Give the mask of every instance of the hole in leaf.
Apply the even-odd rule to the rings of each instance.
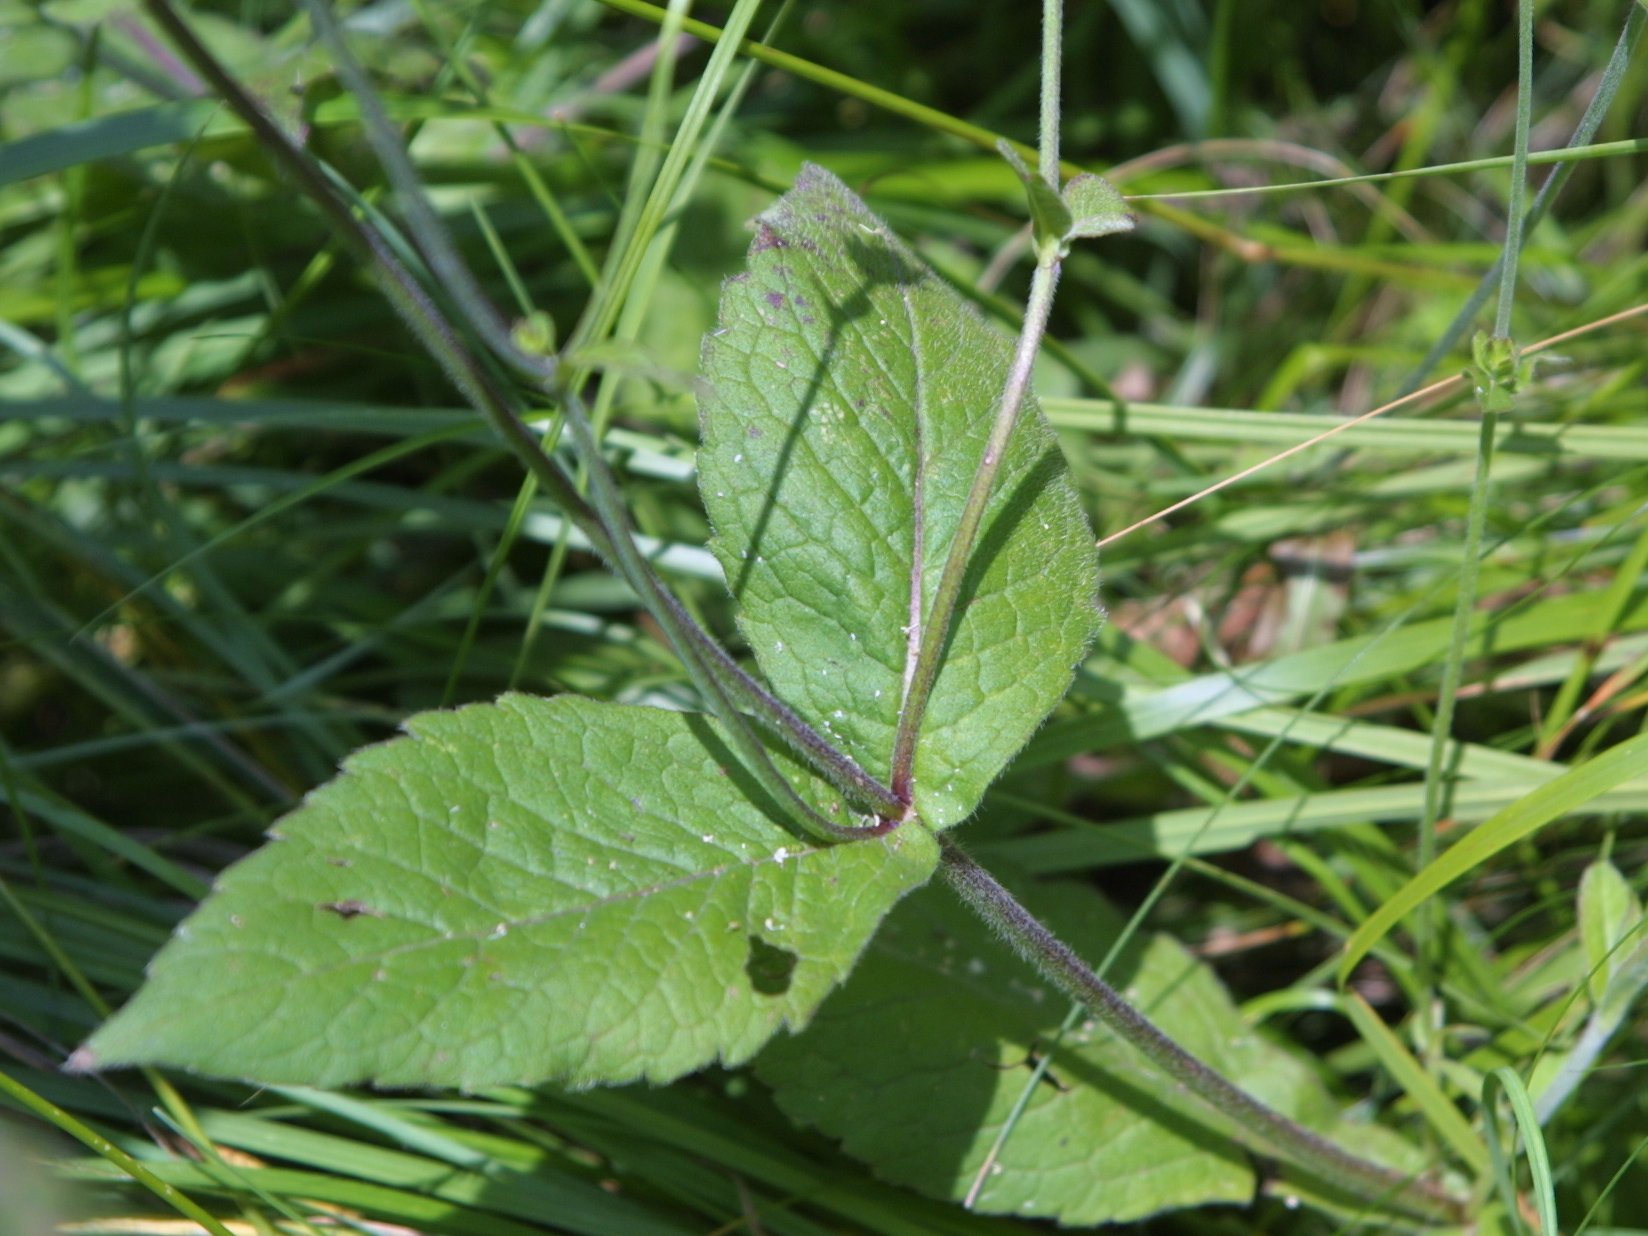
[[[759,994],[773,996],[782,995],[788,991],[799,957],[795,952],[770,944],[756,935],[749,936],[750,952],[744,968],[753,988]]]
[[[349,899],[332,902],[320,903],[316,908],[333,913],[346,920],[363,915],[376,918],[384,917],[383,911],[376,909],[357,899]]]

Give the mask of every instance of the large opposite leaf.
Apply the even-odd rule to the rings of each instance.
[[[776,691],[878,777],[886,778],[907,674],[1003,385],[1012,347],[832,175],[808,165],[791,192],[758,220],[747,273],[727,281],[719,328],[705,343],[700,472],[703,497],[717,534],[714,546],[741,607],[741,626]],[[1061,697],[1098,620],[1094,545],[1052,433],[1031,400],[1008,450],[920,735],[914,767],[916,807],[930,827],[945,828],[968,815],[999,771]]]
[[[496,703],[412,718],[409,736],[362,751],[273,832],[270,844],[232,868],[152,963],[146,985],[70,1062],[78,1068],[153,1062],[267,1083],[447,1085],[468,1089],[500,1082],[666,1080],[716,1060],[743,1061],[782,1026],[800,1026],[847,972],[891,905],[932,874],[936,845],[920,828],[905,828],[882,840],[822,847],[798,839],[762,810],[712,723],[696,716],[561,697],[548,701],[514,694]],[[803,788],[824,811],[842,809],[816,782]]]
[[[935,887],[912,897],[891,915],[846,985],[828,1000],[804,1034],[771,1044],[755,1064],[787,1115],[825,1130],[885,1179],[959,1201],[985,1176],[974,1206],[986,1212],[1047,1216],[1071,1225],[1128,1221],[1162,1210],[1215,1202],[1247,1202],[1257,1186],[1252,1160],[1225,1124],[1095,1022],[1083,1022],[1054,1046],[1070,1003],[1007,950],[949,891]],[[1109,975],[1133,1003],[1200,1059],[1274,1107],[1318,1129],[1335,1123],[1334,1106],[1304,1067],[1247,1027],[1213,973],[1165,936],[1156,936],[1124,953]],[[1089,889],[1067,884],[1041,886],[1027,900],[1032,910],[1087,957],[1100,958],[1121,925],[1113,911]],[[1051,1052],[1050,1064],[992,1166],[987,1156],[1031,1079],[1035,1061]],[[1337,1131],[1366,1154],[1403,1150],[1385,1131],[1364,1126]]]

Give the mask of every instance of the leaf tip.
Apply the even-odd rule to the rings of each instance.
[[[1120,191],[1102,177],[1087,173],[1077,174],[1064,188],[1063,197],[1074,219],[1070,235],[1074,238],[1093,238],[1134,229],[1137,217],[1128,207]]]
[[[1002,158],[1010,164],[1021,180],[1027,183],[1033,179],[1033,175],[1025,161],[1008,139],[999,137],[996,144],[997,151]]]
[[[763,219],[758,218],[754,224],[755,236],[749,250],[750,257],[771,249],[781,249],[787,247],[787,243],[772,226]]]
[[[83,1045],[70,1054],[62,1066],[62,1071],[72,1075],[85,1075],[100,1072],[104,1062],[90,1049],[89,1045]]]

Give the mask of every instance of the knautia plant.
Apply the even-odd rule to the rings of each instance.
[[[356,754],[337,779],[277,826],[266,849],[233,869],[157,960],[142,993],[86,1046],[86,1064],[155,1060],[265,1081],[483,1086],[502,1082],[667,1080],[716,1060],[745,1061],[780,1027],[804,1025],[899,898],[928,880],[938,863],[937,833],[967,817],[998,770],[1059,698],[1097,621],[1092,541],[1050,433],[1032,409],[1007,456],[943,668],[917,739],[906,812],[885,821],[777,752],[772,761],[804,810],[863,841],[813,836],[803,811],[773,799],[747,774],[714,717],[577,699],[520,697],[410,719],[409,736]],[[944,558],[921,547],[949,545],[985,441],[977,423],[1002,386],[1006,345],[836,180],[815,167],[758,226],[749,272],[728,282],[722,326],[707,344],[702,487],[747,636],[768,679],[819,744],[889,784],[893,744]]]
[[[1028,383],[1061,263],[1071,243],[1131,226],[1121,196],[1095,176],[1059,183],[1055,116],[1033,173],[1009,150],[1029,199],[1038,265],[1023,335],[1003,338],[832,174],[813,166],[755,224],[746,270],[729,278],[704,356],[699,486],[757,678],[704,633],[641,559],[567,358],[526,352],[475,294],[435,227],[419,233],[431,265],[474,319],[456,327],[389,246],[233,84],[160,0],[155,16],[365,256],[419,335],[669,634],[703,701],[699,712],[523,695],[409,718],[404,736],[356,753],[218,884],[154,960],[143,988],[72,1057],[74,1069],[151,1063],[263,1084],[420,1087],[666,1082],[711,1064],[756,1064],[784,1110],[835,1135],[885,1177],[988,1209],[1092,1223],[1251,1194],[1266,1176],[1238,1146],[1284,1161],[1290,1195],[1416,1221],[1457,1220],[1464,1206],[1451,1184],[1393,1136],[1361,1127],[1351,1154],[1332,1103],[1301,1064],[1250,1033],[1210,973],[1166,939],[1139,940],[1110,961],[1111,987],[1081,959],[1104,954],[1120,926],[1089,889],[1052,886],[1018,898],[950,839],[1064,692],[1100,621],[1094,539]],[[532,390],[561,408],[590,472],[588,499],[521,423],[518,390]],[[427,227],[410,170],[340,42],[333,48],[413,225]],[[1019,1067],[1057,1042],[1057,1061],[1026,1097]],[[1040,979],[1003,955],[997,937],[1038,967]],[[951,889],[923,890],[939,871]]]

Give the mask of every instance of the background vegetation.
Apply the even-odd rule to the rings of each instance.
[[[245,1231],[349,1221],[445,1232],[989,1232],[1033,1229],[902,1192],[781,1117],[753,1077],[714,1073],[668,1089],[440,1096],[269,1092],[141,1074],[69,1079],[56,1070],[220,869],[356,747],[388,735],[409,711],[522,689],[626,700],[682,700],[682,670],[622,585],[579,549],[306,206],[133,8],[100,0],[0,1],[0,778],[12,817],[0,841],[0,1069],[30,1148],[0,1151],[0,1211],[45,1189],[28,1156],[51,1156],[68,1212],[120,1232],[177,1210],[130,1179],[120,1156]],[[1500,429],[1466,640],[1452,638],[1480,435],[1468,383],[1298,454],[1104,547],[1109,624],[1065,703],[962,836],[987,861],[1087,881],[1214,961],[1256,1025],[1303,1048],[1335,1091],[1444,1156],[1430,1091],[1388,1071],[1376,1029],[1335,1012],[1333,966],[1341,940],[1459,830],[1640,729],[1648,694],[1648,438],[1641,316],[1551,348]],[[1504,3],[1116,3],[1071,6],[1066,54],[1065,155],[1141,196],[1139,231],[1071,256],[1038,382],[1102,538],[1469,360],[1465,345],[1429,356],[1501,250],[1510,169],[1455,165],[1509,153],[1517,103],[1515,15]],[[734,641],[692,480],[697,349],[757,214],[809,158],[835,170],[1007,329],[1028,278],[1017,181],[964,127],[1034,140],[1038,31],[1021,6],[932,2],[765,9],[775,46],[817,67],[759,65],[660,261],[614,299],[601,411],[638,520],[676,587]],[[545,310],[565,331],[613,288],[601,264],[705,63],[702,42],[680,45],[674,80],[654,79],[656,22],[634,2],[412,3],[353,9],[350,26],[448,221],[501,304]],[[1350,983],[1471,1119],[1487,1073],[1570,1051],[1604,1007],[1620,1010],[1610,1047],[1544,1129],[1553,1174],[1522,1182],[1574,1231],[1648,1228],[1648,1093],[1630,975],[1603,991],[1640,918],[1648,777],[1596,796],[1455,882]],[[1641,306],[1648,297],[1643,151],[1627,144],[1580,160],[1522,256],[1513,337],[1524,346]],[[379,175],[325,59],[286,5],[239,3],[192,14],[221,56],[370,201]],[[1537,11],[1533,148],[1568,142],[1636,5],[1556,0]],[[1152,1219],[1160,1231],[1318,1231],[1338,1223],[1261,1198],[1250,1207]],[[1648,69],[1631,62],[1592,142],[1627,142],[1643,130]],[[1608,906],[1582,922],[1580,880],[1602,858],[1624,875]],[[1276,187],[1367,171],[1431,173],[1322,189]],[[1433,770],[1432,728],[1452,709],[1453,744]],[[99,1150],[64,1141],[71,1120],[109,1141]],[[1160,196],[1233,187],[1268,191],[1168,201]]]

